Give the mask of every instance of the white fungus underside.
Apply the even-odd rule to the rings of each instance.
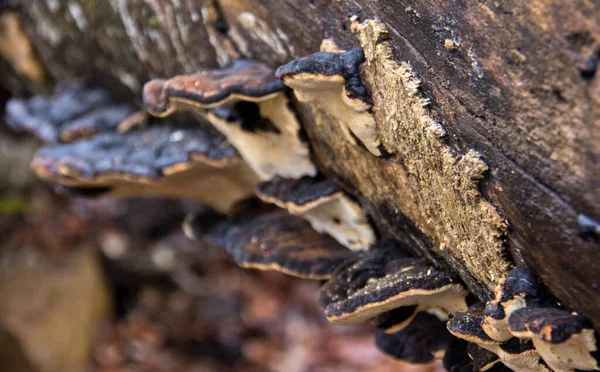
[[[259,194],[260,198],[265,201],[276,205],[286,210],[290,213],[301,217],[308,221],[314,229],[320,233],[327,233],[341,244],[354,251],[367,250],[371,244],[375,242],[375,234],[367,219],[366,215],[358,204],[351,200],[342,192],[337,192],[300,205],[290,202],[284,202],[278,199]]]
[[[345,81],[343,77],[338,75],[330,76],[324,76],[316,74],[301,73],[283,78],[284,83],[293,89],[297,98],[301,102],[314,104],[337,120],[340,127],[350,143],[356,144],[354,136],[359,139],[366,148],[375,156],[380,156],[379,146],[381,143],[378,137],[375,119],[368,110],[370,106],[357,99],[348,99],[345,87]]]
[[[442,312],[448,314],[463,311],[467,308],[464,298],[465,294],[463,288],[457,284],[450,284],[435,290],[414,289],[398,294],[380,302],[366,304],[356,309],[351,313],[347,313],[327,317],[330,322],[337,325],[348,325],[359,324],[380,314],[400,307],[416,305],[423,309],[438,309]],[[355,296],[351,295],[347,299],[351,299]]]
[[[495,319],[490,316],[485,316],[482,322],[482,327],[485,333],[491,338],[496,341],[503,342],[514,336],[510,332],[508,325],[508,317],[515,311],[526,306],[526,300],[522,297],[518,297],[511,300],[500,303],[502,304],[505,316],[501,319]]]
[[[68,168],[59,167],[59,179],[54,179],[45,174],[36,172],[40,178],[58,182],[62,185],[76,187],[97,187],[108,186],[112,188],[110,195],[118,197],[127,197],[145,195],[184,198],[200,201],[220,212],[227,212],[236,203],[252,195],[257,181],[255,174],[242,162],[238,160],[223,167],[214,167],[199,161],[188,163],[167,175],[158,179],[153,179],[118,173],[107,173],[92,179],[85,178],[72,173]]]
[[[540,355],[549,366],[554,370],[558,372],[564,372],[571,371],[575,369],[584,370],[598,370],[600,367],[590,353],[597,350],[593,329],[585,329],[580,334],[576,334],[572,336],[565,342],[558,344],[553,344],[542,340],[538,338],[532,338],[533,344]]]
[[[528,350],[519,354],[511,354],[504,351],[499,345],[483,344],[479,344],[479,346],[497,355],[502,363],[506,366],[516,371],[545,372],[550,372],[550,370],[543,365],[539,363],[539,354],[534,350]]]
[[[279,95],[274,98],[261,102],[257,102],[261,116],[268,119],[279,129],[280,133],[270,132],[252,132],[244,130],[235,123],[228,122],[211,113],[205,114],[206,118],[221,132],[238,151],[242,157],[257,174],[262,181],[266,181],[278,176],[296,179],[305,176],[315,176],[317,172],[316,168],[310,159],[309,146],[299,138],[300,125],[295,116],[287,106],[287,98],[283,95]]]

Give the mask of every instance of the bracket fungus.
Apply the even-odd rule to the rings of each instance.
[[[208,218],[201,215],[186,219],[184,227],[188,235],[196,239],[204,239],[213,244],[222,245],[240,267],[263,270],[275,270],[293,276],[308,279],[323,280],[328,279],[338,266],[356,255],[342,246],[329,236],[320,234],[313,229],[306,221],[296,216],[290,215],[283,211],[276,210],[249,218],[243,217],[235,217],[229,220],[223,216],[212,216]]]
[[[341,325],[356,324],[386,312],[400,307],[417,305],[421,311],[433,309],[439,314],[448,314],[466,309],[465,297],[467,293],[454,276],[430,266],[424,259],[410,258],[401,251],[390,249],[377,249],[373,248],[341,266],[321,289],[319,303],[324,308],[327,319],[334,324]]]
[[[298,217],[290,215],[284,212],[275,212],[270,214],[257,217],[244,223],[234,225],[227,233],[227,238],[226,248],[229,254],[234,257],[237,263],[242,267],[266,270],[273,269],[297,277],[321,280],[328,279],[339,265],[353,257],[352,252],[346,249],[329,236],[320,234],[313,229],[307,222]]]
[[[468,355],[472,361],[473,370],[478,371],[487,371],[492,369],[496,370],[499,364],[501,364],[498,356],[494,353],[482,348],[476,344],[470,342],[467,347],[467,351]]]
[[[506,341],[513,337],[508,328],[507,320],[513,311],[524,307],[535,298],[537,298],[539,290],[537,280],[531,271],[523,266],[512,269],[502,283],[496,288],[495,299],[487,303],[485,307],[482,325],[483,330],[493,339],[497,341]]]
[[[442,363],[445,370],[451,372],[471,372],[475,370],[472,359],[468,352],[468,345],[472,345],[461,339],[454,338],[445,353],[442,359]]]
[[[123,132],[136,125],[144,122],[145,116],[136,110],[132,105],[115,103],[107,91],[100,89],[90,88],[81,83],[75,83],[58,88],[52,97],[36,96],[28,99],[14,98],[8,101],[6,107],[6,120],[8,125],[17,132],[29,132],[44,142],[49,143],[69,142],[82,137],[90,137],[98,133],[118,131]]]
[[[474,344],[497,355],[501,362],[506,366],[514,370],[519,371],[525,370],[529,371],[546,372],[550,371],[544,364],[540,362],[540,356],[536,351],[531,343],[523,342],[516,338],[512,338],[504,343],[494,340],[486,334],[481,326],[483,319],[483,304],[480,303],[472,306],[467,312],[457,313],[448,321],[447,326],[448,330],[455,336]]]
[[[400,307],[378,315],[371,319],[370,323],[385,333],[390,334],[400,331],[410,324],[417,314],[418,312],[418,308],[417,304],[412,306],[406,306]]]
[[[557,307],[555,303],[543,290],[534,274],[526,267],[516,267],[510,271],[507,277],[497,288],[495,299],[485,304],[474,305],[465,313],[456,314],[447,324],[448,329],[456,336],[473,343],[496,354],[506,366],[515,370],[547,371],[596,370],[600,368],[600,354],[597,343],[597,334],[589,322],[583,317]]]
[[[479,303],[474,305],[473,305],[465,312],[455,313],[447,323],[447,327],[450,332],[457,337],[485,348],[485,345],[497,345],[501,343],[493,339],[485,333],[481,325],[483,318],[483,303]]]
[[[258,174],[261,180],[268,180],[276,176],[298,178],[305,175],[314,176],[318,172],[310,159],[309,147],[300,136],[301,126],[295,115],[290,108],[285,85],[275,77],[271,69],[259,63],[243,60],[236,60],[230,68],[211,70],[204,70],[192,75],[180,75],[167,80],[154,79],[145,84],[143,94],[145,107],[152,115],[163,117],[180,110],[192,110],[204,117],[223,133],[253,170]]]
[[[516,338],[513,338],[505,343],[487,346],[487,350],[488,350],[496,354],[504,365],[516,371],[550,372],[551,370],[541,361],[540,356],[530,342],[524,342]]]
[[[224,137],[199,126],[192,129],[178,129],[165,124],[132,131],[123,134],[107,133],[69,143],[44,147],[37,152],[32,162],[32,168],[39,177],[47,181],[58,183],[66,187],[85,188],[109,188],[111,194],[116,196],[149,195],[160,195],[201,200],[217,210],[226,211],[236,202],[252,194],[256,180],[254,173],[240,160],[237,152]]]
[[[403,329],[394,333],[389,333],[379,330],[376,332],[375,339],[376,346],[383,352],[396,358],[411,363],[429,363],[436,359],[439,359],[450,346],[453,336],[449,334],[442,321],[435,316],[424,312],[417,314],[413,321]]]
[[[277,178],[273,180],[259,184],[256,191],[257,196],[263,201],[274,204],[281,208],[286,209],[289,213],[303,217],[310,222],[314,229],[319,232],[329,234],[340,243],[352,250],[365,250],[375,242],[375,233],[362,209],[359,204],[352,200],[333,180],[325,179],[320,180],[308,177],[304,177],[296,180]]]
[[[375,157],[387,154],[378,137],[377,126],[374,117],[370,111],[371,105],[367,90],[360,77],[360,67],[364,60],[363,48],[357,47],[342,53],[318,52],[308,56],[298,58],[278,68],[275,75],[292,89],[300,102],[313,104],[337,120],[346,137],[351,143],[356,144],[356,137]]]
[[[588,370],[600,370],[600,354],[597,343],[598,336],[589,322],[583,317],[562,309],[532,306],[513,311],[508,320],[509,329],[513,335],[522,339],[531,339],[535,348],[545,362],[555,371]]]

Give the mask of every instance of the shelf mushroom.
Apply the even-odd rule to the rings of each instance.
[[[499,341],[494,340],[485,333],[481,325],[483,318],[483,303],[479,303],[474,305],[473,305],[465,312],[461,312],[453,314],[452,318],[448,321],[447,326],[448,330],[457,337],[469,342],[476,344],[487,349],[484,345],[500,345]]]
[[[512,338],[506,342],[500,342],[495,340],[488,336],[481,326],[484,317],[483,312],[484,304],[481,303],[471,306],[467,312],[457,313],[448,321],[447,326],[448,330],[455,336],[471,343],[475,343],[482,348],[491,352],[497,355],[504,365],[516,371],[520,371],[524,370],[538,372],[549,372],[550,370],[547,366],[540,362],[540,356],[536,351],[531,343],[523,342],[516,338]]]
[[[531,339],[536,350],[548,365],[555,371],[588,370],[600,370],[600,354],[597,342],[597,334],[591,324],[583,317],[562,309],[533,306],[517,309],[509,316],[508,323],[511,334],[522,339]]]
[[[192,110],[204,117],[226,136],[242,157],[257,174],[261,180],[268,180],[276,176],[298,178],[305,175],[314,176],[318,172],[310,159],[309,146],[300,136],[301,127],[299,122],[289,106],[285,85],[275,77],[271,69],[259,63],[245,60],[237,60],[228,68],[213,70],[204,70],[191,75],[180,75],[167,80],[156,79],[148,82],[144,87],[143,95],[145,107],[152,115],[163,117],[180,110]]]
[[[69,143],[43,147],[35,154],[31,167],[40,178],[80,191],[85,188],[96,190],[104,188],[112,195],[119,196],[146,195],[157,195],[196,199],[201,201],[220,211],[226,211],[238,201],[252,194],[256,180],[254,173],[242,162],[236,150],[219,134],[200,126],[185,129],[164,125],[135,130],[123,134],[107,133]]]
[[[273,269],[297,277],[309,279],[324,280],[328,279],[338,266],[354,256],[352,252],[346,249],[329,236],[317,232],[305,221],[298,217],[290,215],[282,211],[257,217],[244,223],[237,224],[228,231],[226,238],[226,249],[239,265],[243,267],[265,270]]]
[[[469,343],[467,347],[467,352],[469,356],[472,361],[473,370],[478,371],[484,371],[497,370],[500,365],[504,366],[497,355],[473,343]]]
[[[482,326],[483,330],[494,340],[503,342],[513,337],[508,328],[508,319],[512,312],[523,307],[537,299],[539,291],[539,287],[537,279],[531,271],[527,267],[519,266],[511,270],[505,279],[496,290],[496,295],[494,300],[488,302],[485,308]]]
[[[196,239],[207,239],[210,244],[222,245],[240,267],[263,270],[273,270],[304,279],[324,280],[328,279],[338,266],[356,255],[342,246],[329,236],[320,234],[313,229],[307,222],[297,216],[289,215],[284,211],[276,210],[262,214],[245,217],[235,217],[229,220],[223,216],[219,217],[212,216],[207,217],[200,215],[187,218],[184,227],[188,235]]]
[[[292,89],[300,102],[314,105],[338,121],[339,125],[349,142],[356,145],[356,137],[369,152],[376,156],[388,155],[378,137],[375,119],[370,111],[371,105],[367,90],[362,82],[360,75],[360,67],[364,60],[363,48],[357,47],[342,53],[318,52],[308,56],[298,58],[278,68],[275,75]]]
[[[286,209],[289,213],[300,216],[310,222],[314,229],[320,232],[329,234],[340,243],[352,250],[365,250],[375,242],[375,234],[359,204],[354,201],[330,179],[318,179],[307,177],[303,177],[297,180],[277,178],[257,185],[256,195],[263,201],[274,204],[281,208]]]
[[[137,125],[142,125],[146,116],[143,112],[137,111],[131,104],[115,103],[110,94],[105,90],[89,87],[81,83],[73,83],[57,89],[53,96],[49,97],[39,95],[27,99],[13,98],[6,103],[6,121],[10,128],[17,132],[29,132],[44,142],[52,144],[62,142],[67,142],[105,132],[124,132]]]
[[[418,312],[418,305],[413,305],[411,306],[405,306],[394,309],[376,316],[370,320],[371,324],[385,333],[392,334],[400,331],[410,324],[417,314]]]
[[[359,323],[391,310],[401,307],[418,305],[420,310],[434,309],[440,314],[448,314],[467,309],[465,301],[466,291],[453,276],[430,265],[423,259],[409,257],[400,250],[386,250],[373,248],[355,259],[341,266],[321,289],[319,303],[324,308],[327,319],[335,325],[347,325]]]
[[[424,312],[417,314],[413,321],[400,331],[393,333],[388,333],[381,330],[376,330],[375,340],[376,346],[385,353],[392,356],[397,359],[403,360],[409,363],[429,363],[436,359],[440,359],[445,351],[450,347],[453,337],[447,330],[442,322],[435,316]]]

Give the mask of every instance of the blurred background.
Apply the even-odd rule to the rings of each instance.
[[[375,349],[371,327],[335,327],[326,321],[316,301],[319,283],[288,277],[278,273],[243,270],[232,264],[223,250],[186,239],[180,226],[185,214],[203,207],[193,202],[162,199],[68,199],[57,196],[29,172],[29,163],[38,144],[34,139],[9,132],[0,119],[0,371],[74,371],[404,371],[432,371],[441,369],[438,365],[412,366],[389,358]],[[0,118],[8,94],[0,89]]]

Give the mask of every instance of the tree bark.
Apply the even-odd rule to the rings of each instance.
[[[22,1],[20,10],[24,27],[48,76],[35,82],[22,77],[23,86],[43,88],[56,81],[88,78],[139,101],[141,87],[149,78],[162,77],[225,65],[239,57],[257,60],[275,68],[296,57],[318,52],[323,39],[330,39],[340,50],[362,45],[367,61],[362,74],[372,93],[379,134],[392,156],[378,159],[359,146],[351,145],[324,113],[295,101],[320,171],[334,178],[363,204],[381,236],[395,238],[438,264],[459,273],[471,290],[483,299],[492,297],[494,287],[510,264],[529,264],[559,300],[600,325],[600,241],[597,236],[580,234],[581,215],[600,222],[600,80],[594,70],[600,53],[600,3],[588,0],[479,1],[379,0],[329,1],[311,0],[194,0]],[[18,76],[14,64],[10,74]],[[398,77],[403,70],[410,77]]]

